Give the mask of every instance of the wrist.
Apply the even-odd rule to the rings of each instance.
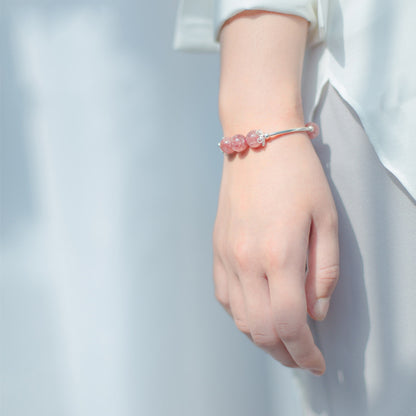
[[[231,136],[239,133],[244,134],[253,129],[260,129],[265,132],[281,130],[303,126],[305,124],[301,99],[300,94],[290,91],[286,93],[282,92],[275,94],[260,94],[255,90],[248,90],[244,96],[232,95],[224,96],[220,96],[219,101],[219,117],[223,130],[223,136]]]
[[[301,97],[301,75],[307,27],[307,21],[297,16],[257,12],[249,16],[240,15],[224,27],[221,34],[221,67],[219,93],[219,116],[225,134],[234,134],[255,128],[270,129],[290,128],[304,124]]]
[[[252,130],[261,130],[265,133],[269,133],[277,131],[303,127],[305,123],[303,112],[296,107],[292,107],[286,106],[285,108],[277,109],[274,111],[270,108],[265,111],[261,111],[261,108],[244,109],[246,108],[231,110],[220,115],[220,119],[224,137],[231,137],[237,134],[245,135]]]

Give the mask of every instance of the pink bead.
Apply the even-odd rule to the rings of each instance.
[[[231,139],[228,137],[224,137],[220,142],[220,147],[223,152],[229,154],[233,153],[234,151],[231,146]]]
[[[307,132],[308,135],[311,140],[315,138],[319,135],[320,131],[319,127],[316,123],[312,122],[310,122],[306,124],[306,127],[310,127],[309,126],[313,127],[313,131],[311,132]]]
[[[259,133],[258,135],[257,130],[252,130],[247,134],[246,139],[246,141],[249,147],[252,148],[256,148],[262,145],[260,144],[257,140],[259,137]]]
[[[242,134],[237,134],[231,138],[231,146],[233,150],[237,152],[241,152],[245,150],[248,146],[246,141],[245,136],[241,135]]]

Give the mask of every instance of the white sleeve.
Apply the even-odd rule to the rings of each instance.
[[[320,42],[324,39],[326,32],[328,5],[329,0],[180,0],[177,11],[174,35],[173,49],[177,50],[198,51],[219,51],[219,36],[220,30],[227,19],[244,10],[264,10],[301,16],[310,22],[307,42],[309,46]]]

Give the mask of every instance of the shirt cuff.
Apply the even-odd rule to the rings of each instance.
[[[180,50],[202,52],[215,52],[220,50],[219,37],[220,31],[225,21],[244,10],[263,10],[295,15],[302,17],[309,21],[307,45],[312,46],[324,40],[327,28],[328,0],[180,0],[177,11],[173,43],[173,49]]]
[[[215,40],[214,35],[215,12],[216,4],[219,0],[179,0],[176,17],[173,42],[173,49],[195,52],[214,52],[219,51],[220,47],[219,42]]]
[[[219,37],[221,28],[228,19],[245,10],[263,10],[299,16],[310,22],[308,32],[307,44],[311,46],[321,42],[325,38],[327,25],[328,0],[235,0],[216,0],[215,4],[214,29],[214,38],[215,42],[219,43]]]

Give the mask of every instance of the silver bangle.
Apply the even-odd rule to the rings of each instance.
[[[239,134],[229,137],[223,137],[221,141],[218,144],[220,148],[224,153],[229,154],[236,152],[242,152],[249,148],[258,148],[260,145],[264,147],[267,139],[271,137],[284,135],[299,132],[306,132],[311,140],[312,139],[319,135],[319,128],[317,124],[309,121],[305,126],[297,128],[278,131],[270,133],[265,133],[261,130],[251,130],[246,136]]]

